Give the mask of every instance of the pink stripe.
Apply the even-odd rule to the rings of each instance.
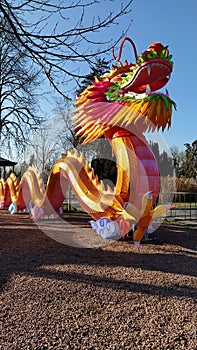
[[[138,179],[136,197],[135,201],[135,205],[139,208],[141,205],[141,201],[142,197],[145,193],[149,191],[153,191],[153,201],[155,202],[159,194],[160,188],[160,178],[158,166],[157,162],[153,153],[146,141],[141,139],[135,135],[131,135],[131,141],[134,147],[138,162]]]

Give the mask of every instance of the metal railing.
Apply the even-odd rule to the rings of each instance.
[[[157,204],[164,204],[164,205],[168,204],[170,208],[168,212],[167,216],[170,217],[181,220],[196,220],[197,222],[197,193],[195,192],[166,192],[162,194],[161,194],[159,198],[159,203]],[[65,198],[64,204],[68,206],[68,209],[74,208],[80,211],[81,207],[73,192],[71,188],[70,187]]]
[[[175,192],[171,193],[172,202],[170,206],[170,211],[169,209],[167,217],[173,217],[180,220],[197,220],[197,193],[195,192]]]

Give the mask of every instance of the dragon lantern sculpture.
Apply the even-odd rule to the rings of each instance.
[[[72,186],[81,206],[93,218],[91,222],[93,229],[102,230],[103,237],[107,237],[106,230],[110,231],[112,236],[121,231],[125,234],[129,231],[131,222],[137,224],[137,228],[134,233],[134,240],[139,249],[139,243],[152,220],[166,214],[167,207],[160,205],[152,209],[158,197],[160,189],[160,179],[158,165],[154,155],[145,139],[144,132],[158,130],[164,131],[165,127],[170,127],[171,123],[172,108],[177,106],[169,97],[167,90],[165,94],[157,91],[165,86],[168,81],[173,68],[172,57],[169,53],[168,48],[159,43],[153,43],[138,57],[136,48],[131,38],[125,38],[121,43],[119,55],[116,59],[113,53],[116,64],[110,72],[100,77],[96,77],[95,81],[82,92],[75,103],[74,118],[76,134],[85,143],[93,141],[103,136],[108,139],[116,159],[117,173],[117,181],[114,189],[108,188],[95,176],[94,172],[84,160],[83,154],[79,155],[77,151],[68,151],[53,167],[45,190],[41,179],[35,168],[30,168],[23,176],[20,183],[15,186],[11,185],[13,196],[7,195],[8,200],[13,197],[12,201],[18,210],[26,206],[31,199],[34,204],[33,216],[38,217],[44,213],[49,214],[59,210],[64,199],[68,183]],[[134,50],[135,63],[120,63],[123,46],[126,40],[130,42]],[[0,189],[1,201],[5,205],[5,183],[1,183]],[[11,184],[17,181],[12,174]]]

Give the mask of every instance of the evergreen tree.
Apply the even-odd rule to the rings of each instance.
[[[173,168],[174,170],[173,164],[173,160],[168,154],[166,151],[164,151],[160,154],[159,159],[159,168],[161,176],[173,176]]]
[[[185,144],[186,149],[185,151],[185,155],[184,159],[180,168],[180,174],[178,175],[183,176],[189,178],[193,178],[197,179],[197,140],[195,140],[191,145],[188,143]]]
[[[158,163],[160,158],[159,144],[156,142],[150,141],[149,144],[152,150],[157,161]]]
[[[109,72],[110,66],[109,67],[109,62],[104,59],[106,58],[102,58],[98,57],[97,59],[96,57],[95,63],[92,67],[91,65],[91,70],[89,74],[85,75],[83,79],[79,82],[79,88],[77,89],[77,93],[79,93],[79,94],[85,90],[94,80],[95,82],[95,78],[103,75],[108,72]]]
[[[173,168],[174,170],[173,158],[164,150],[161,154],[159,148],[159,144],[156,142],[149,141],[151,142],[149,143],[152,150],[157,161],[161,177],[162,176],[173,176]]]

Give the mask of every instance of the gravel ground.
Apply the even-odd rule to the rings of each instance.
[[[131,241],[120,241],[97,248],[80,248],[67,246],[52,239],[42,232],[25,213],[12,216],[3,210],[0,214],[0,286],[1,290],[0,309],[1,326],[0,333],[0,350],[42,350],[46,349],[63,350],[119,350],[123,349],[156,350],[196,350],[196,333],[197,311],[196,306],[197,288],[196,267],[197,245],[197,231],[181,227],[161,225],[154,234],[156,240],[142,245],[141,253],[137,253]],[[76,226],[78,231],[85,230],[89,233],[88,219],[73,214],[70,219]]]

